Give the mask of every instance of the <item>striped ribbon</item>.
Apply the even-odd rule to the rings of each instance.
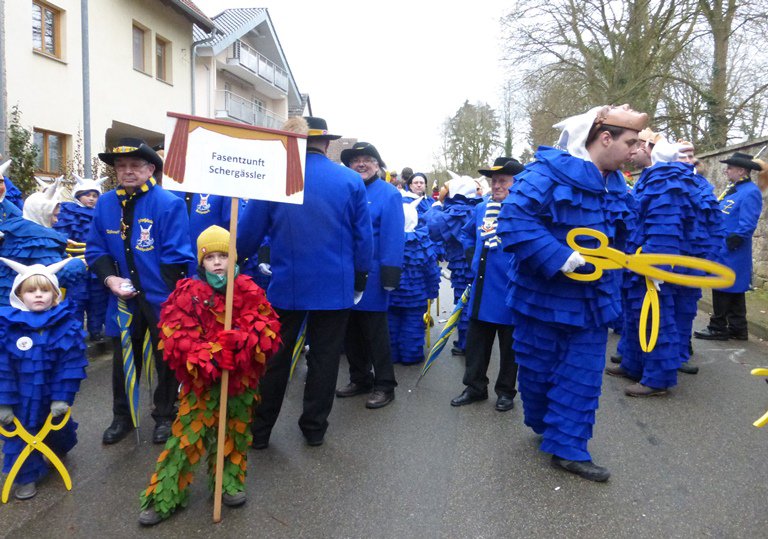
[[[480,237],[484,242],[484,246],[491,250],[496,249],[501,243],[499,238],[496,233],[498,215],[501,208],[501,203],[497,202],[488,202],[480,231]]]
[[[306,327],[308,315],[305,315],[304,319],[300,328],[298,337],[292,353],[291,365],[289,377],[289,380],[291,380],[294,374],[295,369],[306,341]]]
[[[140,381],[137,375],[130,329],[133,317],[124,299],[118,298],[117,303],[118,310],[117,321],[120,334],[120,338],[123,361],[125,392],[128,399],[132,422],[135,428],[139,428],[140,418],[139,406],[140,386]],[[149,328],[144,335],[142,350],[143,372],[146,373],[149,389],[149,398],[151,403],[155,363],[155,358]]]
[[[472,284],[468,285],[447,321],[446,324],[429,353],[421,372],[417,384],[430,368],[439,356],[451,335],[457,326],[462,312],[468,301]]]

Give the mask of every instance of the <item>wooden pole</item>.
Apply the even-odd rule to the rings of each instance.
[[[216,524],[221,521],[222,492],[227,415],[228,388],[229,370],[223,370],[221,375],[219,421],[217,437],[217,448],[215,474],[214,505],[213,520]],[[237,222],[238,218],[239,198],[233,197],[231,201],[230,237],[228,257],[227,282],[225,301],[225,313],[224,330],[230,330],[232,325],[232,315],[236,257]]]

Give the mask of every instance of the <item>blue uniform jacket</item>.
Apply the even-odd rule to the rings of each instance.
[[[571,229],[579,226],[593,228],[606,234],[611,242],[630,215],[626,200],[626,183],[621,173],[613,172],[604,177],[593,163],[572,156],[564,151],[542,146],[536,153],[536,159],[519,175],[503,203],[499,217],[498,230],[504,249],[515,253],[508,275],[510,280],[507,302],[516,313],[545,322],[585,328],[604,326],[617,317],[620,311],[619,276],[617,271],[606,271],[597,281],[579,282],[566,277],[560,270],[573,251],[566,243],[566,236]],[[598,242],[580,238],[580,244],[586,247],[596,247]],[[594,268],[587,264],[587,273]]]
[[[463,229],[466,240],[465,246],[475,249],[471,265],[474,276],[473,282],[468,303],[469,318],[491,323],[508,325],[512,325],[512,309],[506,304],[507,272],[514,255],[503,250],[500,244],[494,249],[484,247],[485,240],[481,236],[488,201],[486,200],[476,207],[474,218],[465,225]]]
[[[350,308],[353,304],[355,272],[367,272],[370,268],[373,248],[371,224],[364,184],[357,173],[333,162],[323,155],[309,151],[306,158],[304,201],[303,205],[252,200],[246,205],[239,223],[240,230],[237,241],[238,256],[241,260],[255,256],[265,237],[269,235],[271,246],[271,269],[273,273],[268,289],[268,299],[275,307],[287,310],[337,310]]]
[[[100,197],[95,208],[95,216],[86,243],[86,261],[92,269],[96,261],[104,257],[113,265],[117,265],[116,275],[129,279],[150,304],[159,319],[160,304],[166,300],[172,289],[163,278],[163,266],[181,266],[188,267],[196,261],[189,240],[189,226],[183,200],[156,185],[136,199],[133,219],[130,225],[130,242],[135,268],[130,268],[126,256],[126,248],[120,233],[122,210],[116,191],[110,191]],[[106,324],[106,335],[118,336],[119,332],[116,320],[117,308],[117,298],[110,293]],[[128,300],[128,306],[133,312],[136,300]]]
[[[197,239],[204,230],[213,225],[229,230],[231,217],[231,198],[210,194],[188,193],[176,191],[171,192],[184,200],[189,220],[189,230],[190,242],[193,252],[197,252]],[[197,261],[195,260],[189,271],[189,275],[195,275],[197,270]]]
[[[384,287],[396,288],[399,284],[403,259],[405,237],[404,228],[404,213],[402,207],[402,196],[395,186],[381,179],[376,179],[366,184],[367,197],[373,233],[373,257],[366,287],[361,301],[352,308],[355,310],[381,312],[387,311],[389,304],[389,293]]]
[[[750,289],[752,269],[752,236],[756,228],[758,219],[762,210],[762,198],[759,188],[752,181],[743,181],[736,184],[734,192],[724,197],[720,202],[720,208],[724,215],[725,238],[733,234],[742,237],[744,241],[738,249],[731,250],[724,244],[722,248],[721,255],[722,262],[734,270],[736,277],[734,285],[726,289],[719,289],[723,292],[736,293],[745,292]]]

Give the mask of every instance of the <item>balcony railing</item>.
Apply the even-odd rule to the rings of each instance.
[[[287,72],[265,57],[257,51],[243,42],[238,40],[233,44],[232,48],[233,58],[238,60],[239,64],[249,70],[276,87],[286,92],[288,91],[288,76]]]
[[[268,110],[261,105],[239,95],[227,90],[221,91],[224,98],[224,107],[228,117],[253,125],[278,129],[283,125],[285,118]]]

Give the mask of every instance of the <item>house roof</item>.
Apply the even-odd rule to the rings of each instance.
[[[196,6],[192,0],[169,0],[170,5],[185,14],[195,24],[195,28],[199,27],[206,31],[212,31],[215,26],[212,20],[206,16],[200,8]]]

